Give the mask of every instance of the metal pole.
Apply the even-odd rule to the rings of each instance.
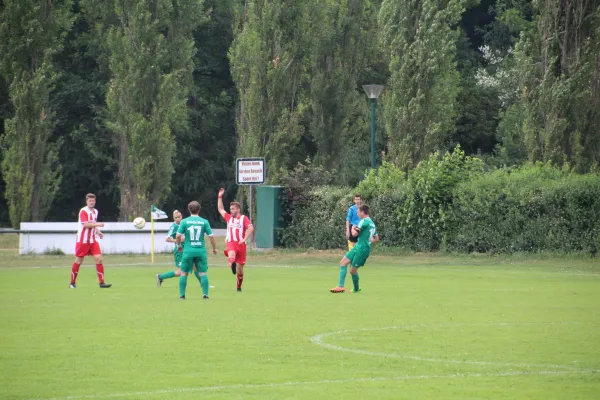
[[[375,115],[376,99],[372,98],[371,101],[371,168],[375,170]]]
[[[253,185],[249,185],[249,191],[250,189],[249,198],[249,217],[250,221],[253,221],[252,216],[253,198]],[[252,238],[250,238],[250,248],[254,247],[252,245]]]

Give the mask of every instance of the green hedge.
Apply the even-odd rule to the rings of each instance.
[[[345,215],[355,192],[362,193],[365,202],[369,204],[384,246],[397,246],[416,251],[434,251],[440,249],[462,252],[483,252],[502,253],[548,251],[569,252],[585,252],[595,255],[600,247],[600,174],[579,175],[568,170],[542,164],[528,165],[485,172],[481,160],[468,157],[459,148],[443,156],[433,155],[407,174],[386,163],[377,171],[369,171],[356,189],[323,185],[311,186],[311,179],[298,180],[297,176],[293,182],[303,182],[292,190],[288,190],[286,212],[288,216],[288,226],[282,235],[284,245],[321,249],[345,247]],[[302,176],[310,176],[305,170]],[[319,180],[313,175],[312,181]]]
[[[345,241],[345,225],[346,213],[349,206],[348,198],[352,199],[351,188],[341,187],[321,186],[310,191],[306,202],[295,206],[293,218],[285,229],[281,230],[280,238],[285,247],[298,247],[320,249],[340,248],[344,246]]]
[[[446,233],[446,245],[448,249],[463,252],[492,252],[497,253],[527,251],[556,251],[565,252],[582,251],[595,254],[600,244],[600,176],[591,174],[587,175],[579,175],[545,165],[523,167],[514,171],[504,169],[495,171],[459,185],[455,193],[452,220]]]

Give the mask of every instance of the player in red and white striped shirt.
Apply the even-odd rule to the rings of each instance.
[[[230,213],[227,213],[224,208],[222,198],[225,190],[221,188],[218,195],[218,210],[227,223],[226,248],[224,252],[225,256],[228,257],[230,267],[232,271],[237,277],[237,291],[241,293],[244,274],[243,268],[246,262],[246,242],[251,236],[254,229],[249,218],[241,213],[241,205],[236,202],[230,202]]]
[[[96,270],[100,288],[108,288],[112,285],[104,282],[104,267],[102,263],[102,257],[100,247],[97,238],[103,238],[103,234],[98,228],[103,227],[105,223],[97,222],[98,212],[95,208],[96,196],[90,193],[86,195],[86,206],[80,210],[78,219],[79,225],[76,241],[76,259],[72,266],[71,279],[70,288],[76,288],[76,279],[82,262],[85,256],[90,255],[94,257],[96,264]]]

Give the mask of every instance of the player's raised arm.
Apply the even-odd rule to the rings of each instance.
[[[220,214],[223,218],[225,218],[226,212],[223,205],[223,201],[222,199],[225,191],[222,187],[219,191],[218,196],[218,210]]]

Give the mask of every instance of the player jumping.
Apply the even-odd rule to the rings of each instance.
[[[364,266],[371,251],[371,244],[380,240],[376,231],[376,227],[370,217],[370,210],[368,206],[363,204],[358,207],[358,215],[360,219],[359,225],[352,228],[352,236],[358,236],[357,244],[344,256],[340,262],[339,285],[329,290],[333,293],[342,293],[346,290],[344,287],[348,264],[351,265],[350,271],[354,287],[352,292],[360,292],[359,281],[358,268]]]
[[[101,250],[97,238],[103,238],[103,234],[98,228],[103,227],[105,223],[97,222],[98,216],[98,210],[95,210],[96,196],[90,193],[86,195],[86,207],[81,208],[79,215],[79,225],[76,242],[76,259],[72,266],[71,279],[69,288],[76,289],[76,281],[81,264],[87,255],[91,255],[94,259],[96,263],[96,270],[100,288],[108,288],[112,285],[104,282],[104,267],[102,261]]]
[[[218,194],[218,211],[227,223],[226,248],[224,252],[225,256],[228,257],[229,265],[233,274],[237,276],[237,291],[241,293],[244,274],[244,268],[246,261],[246,243],[253,233],[254,228],[249,218],[241,213],[241,205],[236,202],[230,202],[230,213],[227,213],[224,208],[222,198],[225,190],[221,188]]]

